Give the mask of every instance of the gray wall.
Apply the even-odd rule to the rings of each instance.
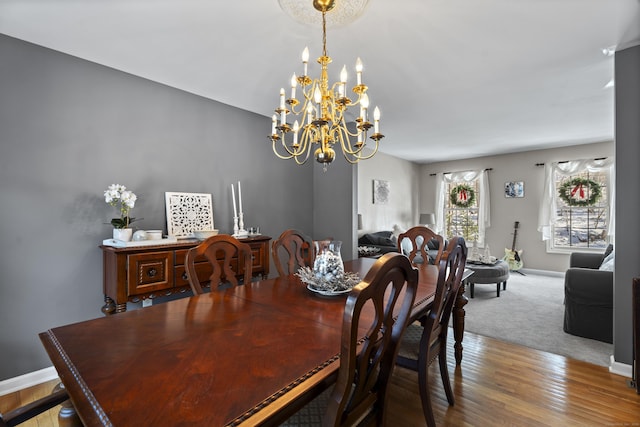
[[[116,215],[115,209],[105,204],[102,193],[110,183],[121,183],[134,190],[139,198],[132,214],[145,219],[134,224],[143,229],[165,228],[164,191],[204,192],[212,194],[215,226],[223,232],[232,232],[230,184],[241,180],[246,226],[259,225],[263,233],[276,237],[286,228],[293,227],[308,231],[313,230],[313,174],[311,164],[302,167],[274,157],[266,136],[270,128],[270,119],[28,43],[0,35],[0,197],[0,272],[0,380],[31,372],[51,365],[36,334],[52,327],[102,316],[102,262],[99,244],[111,235],[111,227],[104,224]],[[343,216],[345,209],[337,209],[337,214]],[[350,215],[340,222],[350,223]]]
[[[356,199],[357,183],[357,166],[352,166],[342,159],[337,152],[336,159],[328,168],[327,172],[323,172],[322,165],[314,163],[314,216],[313,239],[324,239],[329,237],[342,242],[341,254],[344,260],[357,258],[357,247],[355,243],[357,238],[357,203]]]
[[[632,312],[631,301],[632,278],[640,275],[640,248],[638,243],[640,239],[640,223],[638,219],[640,210],[640,193],[637,188],[640,180],[640,46],[616,52],[615,58],[616,110],[616,186],[617,190],[616,205],[616,251],[614,281],[614,355],[617,362],[632,364]]]

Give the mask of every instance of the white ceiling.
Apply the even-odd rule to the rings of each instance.
[[[331,82],[337,80],[343,64],[347,64],[353,82],[355,58],[360,56],[365,64],[364,83],[368,85],[372,106],[378,105],[382,111],[382,151],[398,157],[423,163],[610,140],[614,133],[614,89],[604,87],[613,78],[614,58],[603,54],[602,49],[617,45],[617,50],[640,44],[640,0],[372,0],[361,17],[345,27],[328,28],[327,49],[334,61],[329,70]],[[281,10],[277,0],[0,0],[0,33],[15,37],[269,117],[277,106],[280,87],[287,88],[292,72],[301,73],[300,52],[308,45],[313,59],[320,55],[321,29],[297,23]],[[310,60],[310,75],[319,75],[316,62]]]

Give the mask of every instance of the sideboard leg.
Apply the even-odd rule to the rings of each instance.
[[[116,310],[115,303],[113,299],[105,295],[104,300],[105,300],[105,304],[106,305],[102,306],[101,310],[105,315],[109,315],[114,314]]]
[[[455,352],[456,365],[461,365],[463,348],[462,342],[464,336],[465,320],[465,312],[464,307],[468,302],[468,298],[464,295],[466,283],[463,281],[458,291],[455,302],[453,312],[453,329],[455,342],[454,346]]]

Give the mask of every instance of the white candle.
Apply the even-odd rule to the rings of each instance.
[[[299,124],[297,120],[294,122],[293,129],[293,145],[297,145],[298,141],[298,138]]]
[[[307,68],[309,56],[309,50],[306,46],[302,53],[302,60],[304,65],[303,70],[304,68],[303,75],[303,76],[307,76],[307,72],[308,70]]]
[[[238,193],[239,207],[239,211],[242,215],[243,212],[242,203],[241,186],[240,181],[238,181]]]
[[[296,74],[294,73],[291,79],[291,98],[294,99],[295,99],[296,95],[296,91],[297,81]]]
[[[313,111],[314,109],[312,103],[309,103],[307,107],[307,112],[308,124],[311,124],[313,120]]]
[[[366,122],[367,120],[367,110],[369,106],[369,99],[367,94],[365,92],[362,97],[360,102],[361,108],[361,114],[362,120]]]
[[[282,111],[285,107],[285,92],[284,88],[281,88],[280,91],[280,108]]]
[[[376,106],[374,110],[374,133],[379,133],[379,127],[380,111],[378,107]]]
[[[356,61],[357,84],[357,85],[361,85],[362,83],[362,76],[363,64],[360,58],[358,57]]]
[[[235,193],[234,186],[235,185],[231,184],[232,193],[233,205],[234,218],[238,216],[237,214],[236,203]]]
[[[272,117],[272,135],[275,135],[276,133],[277,118],[275,114]]]

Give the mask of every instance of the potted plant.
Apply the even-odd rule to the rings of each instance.
[[[126,241],[130,241],[132,236],[132,229],[128,226],[137,219],[130,217],[130,213],[134,206],[137,199],[137,196],[131,191],[126,189],[125,185],[115,184],[111,184],[104,193],[106,203],[119,209],[120,217],[111,219],[110,224],[114,227],[113,232],[113,238],[119,240]]]

